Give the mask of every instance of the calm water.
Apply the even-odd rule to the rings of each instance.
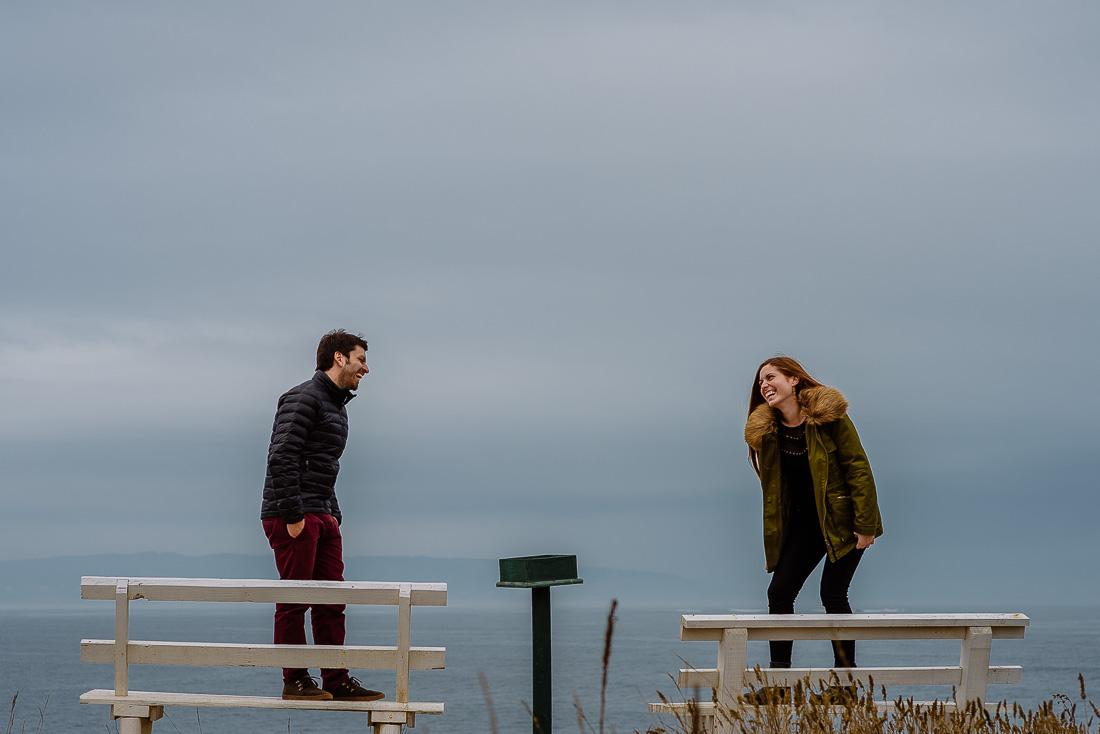
[[[447,647],[447,670],[414,672],[409,691],[415,700],[444,701],[448,712],[442,717],[422,717],[413,732],[489,732],[488,711],[476,674],[486,673],[501,732],[530,732],[530,721],[521,703],[531,698],[529,609],[519,606],[505,609],[414,609],[413,644]],[[88,601],[76,609],[0,610],[0,689],[5,714],[18,691],[14,731],[35,732],[40,722],[42,732],[111,732],[106,706],[82,706],[76,702],[83,691],[113,686],[111,666],[79,663],[80,638],[113,638],[113,604]],[[655,692],[676,693],[668,675],[682,666],[681,657],[698,667],[714,667],[716,644],[678,641],[679,613],[724,611],[619,608],[609,676],[606,722],[620,732],[643,731],[654,722],[644,703],[656,699]],[[1033,620],[1024,640],[998,640],[993,643],[992,662],[1024,666],[1023,685],[991,687],[990,698],[1010,698],[1031,706],[1055,693],[1077,694],[1079,671],[1092,689],[1100,685],[1100,608],[1046,608],[1025,610]],[[554,655],[555,731],[577,732],[574,695],[594,725],[599,713],[599,691],[606,610],[554,608]],[[270,641],[270,607],[259,605],[175,605],[135,602],[130,607],[133,639],[257,642]],[[282,712],[200,709],[171,708],[153,731],[216,734],[366,732],[364,715],[344,712]],[[277,670],[131,666],[132,689],[277,695],[282,684]],[[861,665],[957,665],[958,641],[894,642],[860,642]],[[392,610],[349,609],[349,644],[396,644],[396,617]],[[832,659],[828,643],[795,643],[795,665],[829,665]],[[360,676],[365,685],[393,693],[393,675],[367,671]],[[749,662],[767,664],[766,643],[751,643]],[[932,698],[944,689],[890,691]]]

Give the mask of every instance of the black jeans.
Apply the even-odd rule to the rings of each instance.
[[[807,527],[804,523],[802,527],[793,527],[785,542],[768,590],[769,614],[793,614],[795,600],[807,578],[826,554],[825,541],[818,526]],[[820,598],[827,614],[852,614],[848,598],[850,584],[864,551],[854,548],[834,563],[826,559],[821,579]],[[789,641],[770,641],[770,668],[791,668],[793,642]],[[834,667],[855,667],[855,640],[837,641],[833,640]]]

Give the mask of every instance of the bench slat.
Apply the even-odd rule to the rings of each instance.
[[[398,666],[398,648],[391,646],[330,646],[143,641],[130,641],[126,648],[128,663],[135,664],[225,666],[260,667],[343,668],[377,670],[396,670]],[[445,668],[445,647],[410,647],[409,670],[432,670]],[[81,662],[114,663],[115,640],[81,640]]]
[[[748,641],[794,640],[905,640],[946,639],[962,640],[966,634],[967,627],[926,627],[922,628],[904,627],[862,627],[849,626],[839,629],[785,627],[748,629]],[[721,641],[723,628],[706,628],[702,629],[681,629],[681,641]],[[1023,639],[1025,629],[1021,628],[993,628],[993,639]],[[731,626],[733,630],[739,627]]]
[[[960,685],[962,678],[962,666],[929,666],[921,667],[861,668],[836,671],[842,685],[851,681],[869,685],[869,678],[873,678],[874,685]],[[807,677],[814,683],[831,680],[831,668],[762,669],[759,674],[770,684],[791,686]],[[681,688],[714,687],[718,685],[718,669],[680,669],[676,685]],[[1022,682],[1022,668],[1018,666],[990,666],[988,683],[993,684],[1015,684]],[[751,680],[755,678],[755,669],[746,669],[746,679]]]
[[[126,696],[115,696],[113,691],[105,689],[96,689],[80,695],[80,703],[97,704],[127,704],[169,706],[244,708],[326,710],[393,712],[404,712],[435,715],[444,713],[444,703],[418,702],[401,703],[385,700],[366,702],[344,701],[295,701],[272,697],[133,691]]]
[[[855,614],[847,615],[797,614],[793,615],[684,615],[681,619],[681,639],[687,641],[721,641],[724,629],[748,629],[748,639],[754,641],[768,640],[849,639],[869,640],[878,639],[963,639],[971,627],[991,627],[994,638],[1022,638],[1030,619],[1024,614],[887,614],[881,615]]]
[[[648,710],[653,713],[669,715],[677,715],[690,722],[689,706],[695,706],[702,720],[712,719],[714,715],[714,703],[709,701],[701,701],[690,705],[688,702],[648,703]],[[933,706],[942,707],[948,711],[955,711],[958,707],[954,701],[940,701],[913,701],[912,705],[919,709],[929,708]],[[875,706],[878,713],[892,712],[898,708],[897,701],[874,701]],[[991,702],[983,704],[987,711],[996,712],[997,708],[1004,704]],[[839,714],[847,710],[842,706],[830,706],[831,712]],[[746,707],[750,712],[753,707]],[[906,701],[905,706],[910,705]]]
[[[799,614],[783,615],[761,614],[682,615],[681,620],[685,627],[755,627],[782,624],[792,627],[815,627],[839,624],[864,627],[885,626],[895,627],[904,626],[958,626],[962,627],[985,626],[1028,626],[1030,619],[1025,614],[1013,613],[982,614],[978,613],[949,613],[941,614],[926,613],[924,614]]]
[[[114,599],[115,588],[119,579],[129,580],[129,599],[141,598],[158,601],[243,602],[273,603],[398,605],[401,585],[411,587],[411,604],[415,606],[446,606],[448,586],[444,583],[425,583],[403,584],[395,582],[349,581],[312,581],[241,579],[118,577],[100,577],[86,576],[81,578],[81,598],[86,599]]]

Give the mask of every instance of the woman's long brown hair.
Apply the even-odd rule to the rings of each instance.
[[[761,363],[754,374],[750,397],[748,412],[749,417],[761,405],[767,403],[759,389],[760,372],[765,366],[770,365],[787,377],[796,377],[799,381],[795,386],[796,400],[800,391],[807,387],[822,387],[822,384],[809,375],[799,362],[787,356],[778,355]],[[757,452],[750,445],[749,450],[749,462],[759,477],[760,472]]]

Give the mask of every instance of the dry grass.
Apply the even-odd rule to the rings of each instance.
[[[949,709],[941,703],[922,707],[911,699],[895,699],[893,710],[880,713],[876,705],[873,686],[857,686],[858,698],[841,706],[830,706],[824,703],[807,680],[791,688],[790,703],[769,702],[758,706],[747,706],[734,710],[718,709],[714,717],[747,734],[914,734],[1100,734],[1100,710],[1087,698],[1083,677],[1079,675],[1080,701],[1075,703],[1068,695],[1057,694],[1036,709],[1027,710],[1017,704],[1002,702],[993,713],[971,702],[957,710]],[[678,713],[648,729],[644,734],[703,734],[705,722],[695,699],[680,692],[679,703],[684,704]],[[657,693],[664,704],[674,703],[667,696]],[[883,688],[879,701],[888,700]],[[1084,719],[1078,717],[1079,705]]]
[[[5,734],[11,734],[14,730],[16,719],[15,711],[19,693],[17,692],[13,695],[7,728]],[[35,734],[41,732],[44,722],[45,711],[49,704],[50,696],[47,694],[44,704],[39,710],[39,719],[34,731]],[[20,729],[20,734],[26,734],[27,730],[27,720],[23,719]]]

